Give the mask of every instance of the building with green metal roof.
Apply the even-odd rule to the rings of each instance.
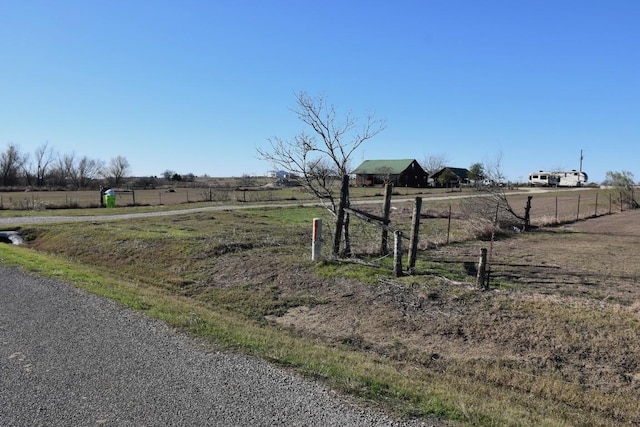
[[[356,177],[356,185],[363,186],[369,186],[390,183],[395,186],[414,187],[428,187],[428,175],[415,159],[398,159],[396,160],[366,160],[352,172]]]
[[[442,187],[459,186],[460,184],[464,184],[469,183],[469,176],[470,172],[467,168],[445,167],[437,172],[433,174],[431,178],[432,178],[434,186]]]

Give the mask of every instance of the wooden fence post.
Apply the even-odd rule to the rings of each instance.
[[[598,193],[596,193],[595,202],[595,210],[594,217],[597,217],[598,215]]]
[[[530,229],[530,216],[531,204],[531,200],[533,196],[527,196],[527,200],[525,208],[524,225],[524,231],[529,231]]]
[[[609,215],[613,214],[612,213],[612,196],[610,193],[609,198]]]
[[[312,245],[312,261],[316,261],[320,260],[321,254],[321,247],[322,225],[322,218],[313,218]]]
[[[477,286],[479,289],[486,290],[486,279],[487,257],[487,248],[481,248],[481,253],[478,265],[477,276]]]
[[[388,255],[388,231],[387,227],[390,222],[391,201],[392,191],[392,184],[386,184],[385,189],[384,201],[383,210],[383,222],[381,244],[381,255]]]
[[[398,230],[394,232],[394,272],[397,278],[398,277],[402,276],[402,232]]]
[[[419,239],[419,230],[420,220],[422,201],[422,197],[416,197],[414,207],[411,227],[412,231],[410,242],[410,249],[409,254],[408,267],[409,271],[413,271],[415,267],[417,255],[417,250]]]
[[[580,206],[581,196],[580,194],[578,195],[577,210],[576,221],[579,221],[580,210]]]
[[[452,207],[450,204],[449,208],[448,219],[447,236],[447,240],[446,241],[448,245],[450,243],[450,239],[451,221],[452,211]]]

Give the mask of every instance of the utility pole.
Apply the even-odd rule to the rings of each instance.
[[[583,151],[581,148],[580,161],[579,171],[578,180],[578,186],[581,186],[581,181],[580,181],[582,176],[583,158]]]

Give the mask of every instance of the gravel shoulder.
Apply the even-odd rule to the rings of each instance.
[[[276,425],[299,426],[417,426],[423,423],[398,421],[376,412],[354,406],[314,382],[303,379],[254,358],[208,349],[196,341],[175,332],[164,324],[102,298],[84,292],[62,282],[33,276],[16,268],[0,266],[0,426],[93,425],[134,426],[271,426]]]

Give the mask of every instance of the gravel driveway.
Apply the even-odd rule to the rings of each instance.
[[[395,421],[384,415],[350,405],[321,386],[274,367],[263,361],[241,355],[209,350],[202,344],[177,333],[165,325],[103,298],[88,294],[67,284],[26,274],[17,268],[0,266],[0,425],[5,426],[272,426],[416,426],[422,423]]]

